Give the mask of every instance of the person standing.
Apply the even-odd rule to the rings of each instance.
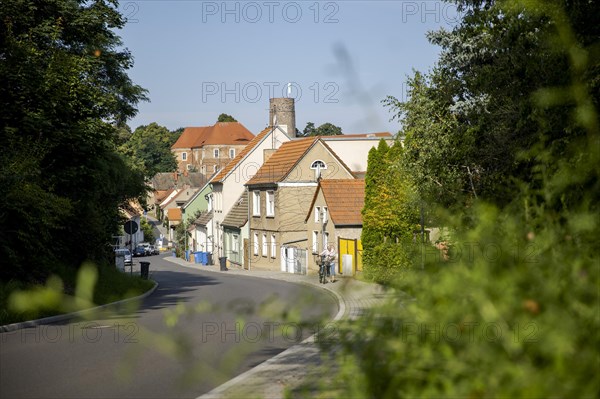
[[[329,244],[325,250],[319,255],[325,255],[325,260],[327,263],[327,274],[330,278],[331,283],[335,282],[335,262],[337,258],[337,253],[333,244]]]

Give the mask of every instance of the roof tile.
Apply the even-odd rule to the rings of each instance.
[[[215,125],[202,127],[186,127],[177,141],[173,144],[172,149],[183,148],[197,148],[206,145],[235,145],[246,144],[252,140],[254,136],[248,129],[238,122],[217,122]]]

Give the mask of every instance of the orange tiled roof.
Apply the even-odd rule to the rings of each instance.
[[[328,210],[331,219],[336,226],[347,225],[362,225],[362,217],[361,212],[364,206],[365,186],[365,181],[361,179],[325,179],[320,181],[319,186],[314,195],[310,210],[314,209],[314,204],[320,189],[322,191]]]
[[[268,159],[251,179],[246,183],[247,185],[277,182],[281,181],[293,168],[307,151],[318,141],[319,137],[315,136],[290,141],[282,144],[280,148]]]
[[[215,125],[202,127],[186,127],[177,141],[173,144],[172,149],[183,148],[194,148],[201,147],[205,145],[235,145],[246,144],[254,138],[253,134],[239,122],[217,122]]]
[[[268,133],[272,131],[272,127],[268,127],[261,132],[252,139],[246,146],[243,150],[238,153],[236,157],[229,162],[210,182],[213,183],[221,182],[227,175],[240,162]]]
[[[182,213],[180,208],[172,208],[167,210],[167,216],[170,222],[177,221],[181,221],[182,219]]]

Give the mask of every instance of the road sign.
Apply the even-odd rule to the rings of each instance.
[[[129,221],[127,221],[124,225],[124,229],[126,233],[131,235],[136,233],[138,230],[138,225],[135,221],[131,220]]]

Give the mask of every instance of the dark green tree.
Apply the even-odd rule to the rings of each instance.
[[[341,128],[330,123],[325,123],[316,128],[313,122],[308,122],[306,126],[302,132],[302,136],[306,137],[311,136],[322,136],[341,135],[343,134]]]
[[[223,113],[219,115],[217,122],[237,122],[237,121],[233,116]]]
[[[101,259],[111,251],[107,244],[119,227],[118,207],[124,200],[142,195],[145,191],[142,176],[132,168],[130,163],[115,152],[119,134],[117,127],[136,114],[136,103],[145,98],[145,90],[131,82],[125,71],[132,66],[132,57],[113,30],[123,27],[124,19],[116,9],[116,2],[60,0],[39,2],[9,0],[3,2],[0,13],[0,136],[4,149],[0,154],[0,255],[9,267],[0,268],[1,278],[41,279],[58,265],[77,267],[85,259]]]
[[[129,140],[120,148],[122,152],[133,159],[136,163],[140,165],[146,177],[150,178],[160,172],[171,172],[177,170],[177,162],[175,157],[171,150],[171,133],[168,129],[154,122],[148,125],[138,127],[134,132]]]

